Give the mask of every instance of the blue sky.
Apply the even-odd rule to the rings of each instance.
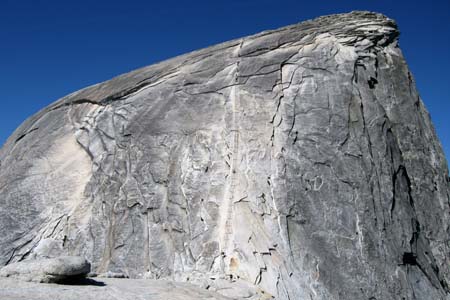
[[[247,35],[295,23],[322,15],[357,10],[369,10],[384,13],[398,22],[401,31],[400,44],[409,65],[416,79],[419,91],[429,111],[448,158],[450,158],[450,75],[450,1],[399,1],[385,0],[333,1],[265,0],[185,1],[181,0],[149,1],[122,1],[6,0],[0,0],[0,146],[14,129],[29,116],[55,100],[71,92],[143,66],[200,48]]]

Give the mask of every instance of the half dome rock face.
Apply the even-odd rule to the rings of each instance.
[[[450,207],[447,163],[432,125],[398,45],[398,30],[394,21],[378,14],[363,12],[328,16],[214,46],[131,72],[66,96],[30,118],[12,135],[0,152],[0,264],[5,265],[24,260],[73,255],[87,257],[96,273],[122,273],[132,278],[162,278],[214,286],[215,281],[227,279],[241,286],[245,281],[262,297],[284,299],[446,299],[450,277],[449,218]]]

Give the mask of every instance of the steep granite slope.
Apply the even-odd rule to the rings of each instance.
[[[119,272],[134,278],[186,280],[214,289],[218,280],[227,279],[250,283],[256,296],[284,299],[445,299],[450,278],[449,256],[449,189],[447,165],[432,125],[398,45],[398,31],[395,22],[381,15],[367,12],[328,16],[214,46],[131,72],[64,97],[27,120],[10,138],[0,152],[0,264],[45,257],[79,255],[87,257],[96,272]]]

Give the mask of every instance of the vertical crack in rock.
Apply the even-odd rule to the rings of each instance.
[[[233,85],[230,90],[231,114],[231,126],[229,130],[231,137],[231,158],[229,168],[228,183],[225,189],[223,203],[221,208],[221,212],[219,228],[220,232],[220,239],[219,243],[221,255],[223,256],[226,271],[228,273],[234,259],[232,256],[233,248],[233,227],[235,226],[233,223],[233,214],[236,191],[238,189],[239,151],[239,119],[240,111],[239,107],[240,103],[238,85]],[[238,60],[236,64],[236,68],[234,72],[234,82],[238,84],[239,76],[239,65],[240,61]],[[237,57],[244,41],[241,41],[236,51],[237,53]]]

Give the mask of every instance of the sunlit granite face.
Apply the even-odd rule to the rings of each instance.
[[[0,263],[4,265],[19,261],[66,255],[83,256],[91,262],[93,271],[99,274],[112,272],[130,277],[187,281],[231,297],[254,299],[427,299],[445,299],[450,278],[449,259],[449,190],[447,164],[428,115],[397,43],[398,31],[394,21],[375,13],[354,12],[329,16],[213,46],[126,74],[66,96],[27,120],[10,138],[0,152]]]

